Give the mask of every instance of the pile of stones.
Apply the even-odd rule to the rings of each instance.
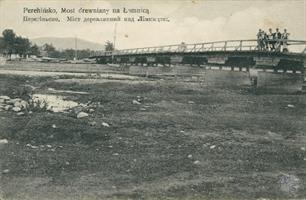
[[[27,110],[29,107],[29,103],[26,101],[19,98],[11,98],[7,96],[0,96],[0,110],[10,111],[10,110],[15,112],[19,115],[23,115],[24,114],[23,111]]]

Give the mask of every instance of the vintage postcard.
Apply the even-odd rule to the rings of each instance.
[[[167,199],[172,200],[241,199],[306,199],[306,84],[305,79],[306,57],[306,0],[168,0],[85,0],[0,0],[0,200],[151,200]]]

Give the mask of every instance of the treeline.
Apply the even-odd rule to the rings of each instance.
[[[45,44],[40,47],[35,44],[32,44],[28,38],[21,37],[16,35],[14,31],[10,29],[7,29],[2,32],[2,38],[0,35],[0,53],[10,58],[12,54],[18,55],[22,58],[25,58],[27,55],[44,56],[52,58],[55,58],[71,60],[76,57],[79,59],[87,58],[95,52],[89,49],[83,50],[78,50],[76,51],[73,49],[58,50],[51,44]],[[105,50],[109,51],[114,49],[113,43],[108,40],[105,44]]]
[[[32,45],[28,38],[21,37],[16,35],[13,30],[9,29],[7,29],[2,32],[2,37],[0,37],[0,53],[5,55],[11,57],[12,54],[17,54],[21,57],[25,57],[27,55],[39,55],[40,51],[39,52],[39,48],[36,44]]]
[[[45,56],[53,58],[57,58],[71,60],[75,58],[76,56],[78,59],[82,59],[90,57],[90,56],[95,52],[89,49],[75,51],[74,49],[67,49],[59,51],[51,44],[44,44],[42,48],[42,53],[46,55]]]

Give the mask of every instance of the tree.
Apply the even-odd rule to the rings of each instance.
[[[55,51],[55,47],[51,44],[47,44],[47,43],[43,45],[43,50],[47,52],[47,53]]]
[[[79,59],[82,59],[90,57],[91,53],[91,51],[92,50],[88,49],[83,50],[85,49],[81,50],[78,51],[78,55]]]
[[[105,44],[105,51],[113,51],[114,49],[114,44],[112,42],[108,41],[106,41]]]
[[[13,30],[9,29],[7,29],[2,32],[2,33],[4,41],[4,48],[7,55],[8,53],[11,57],[12,52],[13,54],[15,50],[15,47],[16,35]]]
[[[2,37],[0,37],[0,54],[6,53],[5,52],[5,45],[4,38]]]
[[[73,59],[75,55],[75,50],[73,49],[65,49],[63,53],[65,58],[68,60],[73,60]]]
[[[55,58],[59,58],[61,55],[61,53],[55,49],[55,47],[51,44],[47,44],[47,43],[43,45],[43,50],[47,52],[47,56],[50,57]]]
[[[25,56],[28,54],[29,54],[29,49],[30,51],[31,44],[29,40],[29,39],[18,36],[18,37],[15,38],[14,49],[15,47],[15,53],[17,53],[20,57]]]
[[[74,58],[75,54],[75,50],[73,49],[65,49],[62,53],[61,51],[61,56],[62,58],[66,58],[68,60],[72,60]],[[92,51],[88,49],[84,49],[86,50],[77,50],[78,59],[82,59],[90,57],[90,56],[92,53]]]
[[[30,53],[31,44],[28,38],[26,38],[19,36],[16,35],[13,30],[9,29],[7,29],[2,32],[3,37],[0,41],[0,52],[9,55],[10,58],[12,54],[18,54],[21,58],[22,56],[24,57]]]
[[[29,54],[32,55],[40,56],[38,55],[40,55],[40,51],[38,46],[35,44],[31,46],[29,50]]]

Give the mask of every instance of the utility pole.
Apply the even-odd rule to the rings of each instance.
[[[114,32],[113,45],[114,50],[115,50],[116,42],[117,26],[117,23],[115,23]]]
[[[112,63],[114,63],[114,54],[116,42],[116,38],[117,28],[117,23],[115,23],[114,31],[113,42],[112,58]]]
[[[76,57],[78,56],[77,53],[77,36],[75,36],[75,55],[74,59],[75,61],[79,58]]]

